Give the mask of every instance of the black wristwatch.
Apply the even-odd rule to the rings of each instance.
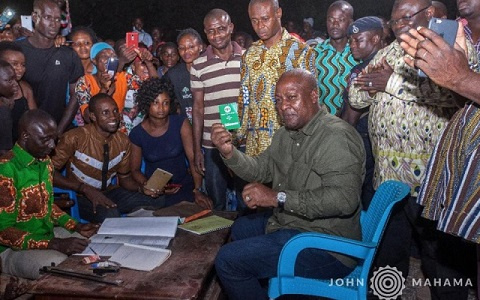
[[[286,193],[282,191],[280,192],[278,192],[276,198],[278,203],[278,207],[283,208],[286,201]]]

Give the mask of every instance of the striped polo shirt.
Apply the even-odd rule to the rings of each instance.
[[[206,51],[198,58],[194,61],[190,71],[191,88],[192,92],[199,91],[203,91],[204,95],[204,120],[202,146],[206,148],[214,148],[211,138],[211,130],[213,123],[220,123],[219,105],[230,103],[237,103],[240,89],[240,66],[242,55],[244,51],[237,43],[232,41],[233,49],[233,53],[230,59],[226,61],[220,58],[214,54],[212,46],[208,46]]]

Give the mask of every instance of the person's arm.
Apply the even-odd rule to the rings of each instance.
[[[341,118],[348,123],[353,126],[356,126],[357,123],[360,118],[365,111],[367,109],[359,110],[352,107],[351,107],[348,101],[344,101],[344,107],[342,111]]]
[[[132,149],[130,161],[131,170],[132,178],[139,184],[143,186],[145,185],[148,179],[144,175],[141,170],[142,156],[142,148],[132,143]]]
[[[157,70],[154,64],[153,63],[153,55],[146,49],[143,48],[136,50],[137,53],[140,58],[145,64],[149,73],[150,78],[158,78],[158,75]]]
[[[219,151],[226,165],[239,177],[248,182],[272,182],[272,177],[270,167],[270,148],[269,148],[256,157],[251,157],[241,152],[234,147],[232,143],[232,134],[225,129],[221,123],[215,123],[212,127],[211,137],[213,143]]]
[[[134,46],[126,47],[126,44],[124,44],[119,47],[119,53],[117,53],[117,54],[119,58],[119,64],[116,72],[120,72],[124,70],[125,65],[130,63],[134,60],[137,55],[137,53]]]
[[[204,162],[204,158],[201,145],[202,141],[204,122],[204,91],[199,89],[192,90],[193,100],[193,110],[192,114],[193,128],[193,139],[194,159],[194,163],[196,171],[203,176],[205,171]]]
[[[35,109],[37,108],[37,104],[35,99],[34,96],[33,91],[31,87],[26,81],[22,80],[19,82],[22,89],[24,95],[27,100],[28,108],[30,110]]]
[[[58,125],[58,130],[59,135],[61,135],[72,121],[79,107],[78,104],[76,97],[75,90],[75,83],[70,83],[69,86],[69,92],[70,96],[69,101],[62,117]]]
[[[406,63],[413,67],[418,67],[434,82],[439,85],[451,90],[477,103],[480,103],[480,89],[477,88],[480,84],[480,74],[476,73],[470,69],[469,62],[466,55],[468,51],[463,26],[460,22],[459,24],[455,47],[452,47],[445,42],[442,37],[427,28],[422,28],[418,31],[413,29],[409,31],[410,35],[405,34],[401,35],[402,42],[401,46],[410,57],[405,57]]]
[[[213,202],[200,190],[202,183],[203,176],[196,171],[194,163],[193,142],[193,137],[192,128],[187,118],[183,122],[181,129],[181,136],[182,142],[189,164],[194,183],[194,194],[195,202],[202,207],[209,209],[213,209]]]

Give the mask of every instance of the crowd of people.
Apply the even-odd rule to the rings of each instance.
[[[459,30],[454,47],[427,28],[431,17],[446,18],[448,14],[442,2],[426,0],[395,0],[388,21],[375,15],[355,19],[354,7],[346,0],[333,1],[326,12],[326,34],[314,29],[314,18],[306,16],[301,32],[291,20],[282,25],[282,10],[277,0],[251,0],[245,8],[258,39],[254,41],[248,33],[237,31],[227,11],[215,7],[204,16],[205,41],[193,27],[180,30],[175,41],[164,41],[162,29],[154,27],[149,35],[140,16],[132,19],[132,31],[139,33],[139,46],[128,46],[125,40],[100,39],[90,27],[66,25],[59,33],[66,13],[64,1],[34,0],[32,18],[35,30],[17,29],[15,21],[0,34],[0,122],[0,226],[0,253],[2,272],[26,278],[38,278],[38,269],[87,247],[87,239],[105,218],[118,217],[139,207],[157,209],[189,200],[206,209],[231,210],[232,194],[240,216],[232,226],[232,240],[220,250],[214,266],[229,299],[267,299],[264,280],[276,276],[279,252],[290,238],[306,230],[361,240],[360,212],[367,208],[380,183],[393,179],[410,185],[411,194],[394,208],[373,267],[393,266],[407,277],[411,255],[419,255],[426,278],[450,280],[472,276],[466,270],[476,262],[474,245],[480,243],[478,152],[480,145],[479,129],[480,34],[480,0],[457,0]],[[296,269],[299,275],[320,278],[341,277],[349,273],[358,263],[352,258],[325,251],[312,250],[299,257]],[[80,224],[54,204],[53,186],[76,191],[81,218],[92,223]],[[431,286],[432,299],[467,299],[468,286]],[[228,131],[221,125],[219,106],[232,103],[237,104],[240,128]],[[156,191],[145,187],[148,179],[158,167],[173,174],[170,184]],[[418,76],[420,68],[428,77]]]

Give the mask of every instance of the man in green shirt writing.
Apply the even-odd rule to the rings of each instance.
[[[81,252],[88,246],[88,240],[80,237],[89,237],[96,232],[98,226],[91,224],[79,224],[53,203],[53,191],[52,182],[53,166],[48,156],[55,147],[55,141],[57,137],[57,125],[49,114],[41,110],[30,110],[23,115],[19,122],[19,139],[12,149],[0,158],[0,256],[2,273],[30,279],[35,279],[39,277],[39,269],[44,266],[48,266],[53,262],[57,264],[66,259],[68,255]],[[76,232],[81,235],[73,235],[69,232]],[[56,229],[54,234],[54,226],[64,227]]]

